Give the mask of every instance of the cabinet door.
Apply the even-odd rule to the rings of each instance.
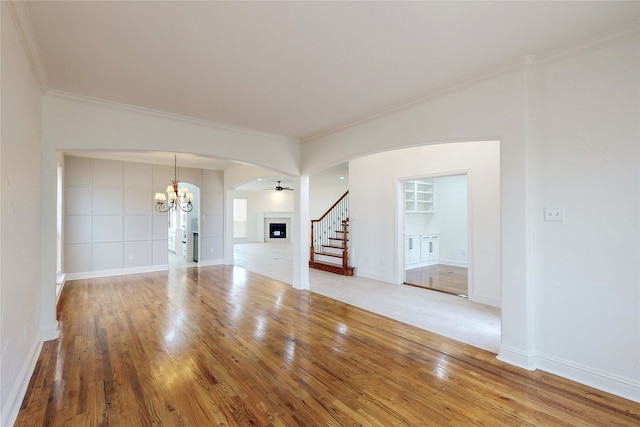
[[[430,260],[437,260],[439,257],[439,236],[431,236],[430,243],[431,243],[430,248]]]
[[[411,263],[414,264],[420,262],[420,236],[413,236],[411,239],[413,243],[413,245],[410,254]]]
[[[405,265],[414,264],[420,262],[420,240],[419,236],[409,236],[405,238]]]
[[[411,239],[410,237],[405,237],[405,264],[406,266],[410,264],[411,264],[410,256],[411,248],[412,248]]]
[[[421,239],[421,260],[422,262],[429,261],[430,259],[430,252],[431,246],[430,242],[431,242],[430,236],[422,236]]]

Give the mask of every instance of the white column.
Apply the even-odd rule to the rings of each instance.
[[[55,209],[57,202],[57,159],[55,149],[43,148],[41,158],[41,264],[40,324],[43,341],[53,340],[58,337],[58,325],[56,307],[57,231]]]
[[[293,230],[292,236],[293,238],[293,287],[296,289],[310,289],[309,276],[309,268],[308,264],[309,260],[310,232],[309,201],[309,176],[299,176],[295,181],[294,203]]]
[[[234,265],[234,254],[233,231],[233,195],[231,190],[225,190],[224,195],[223,220],[224,227],[223,236],[224,265]]]
[[[522,75],[523,119],[522,135],[503,135],[501,142],[501,245],[502,294],[501,301],[501,344],[498,356],[499,360],[530,370],[536,369],[534,318],[535,299],[532,280],[532,262],[531,247],[533,240],[531,226],[534,213],[530,211],[531,169],[532,159],[530,149],[535,140],[535,130],[532,126],[532,109],[536,100],[536,78],[532,58],[528,58],[525,71]]]

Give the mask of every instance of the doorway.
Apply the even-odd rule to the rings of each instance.
[[[200,247],[199,236],[200,210],[199,202],[200,198],[200,189],[195,185],[185,182],[180,182],[179,187],[187,186],[193,195],[192,208],[191,212],[184,212],[179,207],[176,211],[170,210],[168,213],[168,264],[170,270],[187,267],[196,266],[199,258]]]
[[[402,181],[404,218],[404,283],[410,285],[447,293],[467,298],[469,291],[469,260],[468,253],[469,243],[468,196],[467,173],[461,174],[423,177]]]

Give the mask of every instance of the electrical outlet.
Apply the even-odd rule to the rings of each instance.
[[[544,220],[547,221],[564,221],[564,210],[561,208],[544,208]]]
[[[133,260],[134,257],[133,254],[129,254],[128,258],[129,260]]]
[[[214,249],[212,248],[210,248],[210,254],[213,254],[214,253]]]

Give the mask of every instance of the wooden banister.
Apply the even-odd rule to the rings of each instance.
[[[313,222],[321,221],[323,219],[328,215],[329,215],[332,210],[348,195],[349,191],[348,190],[328,209],[319,219],[315,220],[310,220]]]
[[[348,266],[349,259],[348,254],[348,190],[319,218],[311,220],[311,234],[309,258],[310,267],[345,275],[352,276],[354,268]],[[342,265],[327,261],[326,258],[342,258]],[[315,260],[321,257],[319,261]]]

